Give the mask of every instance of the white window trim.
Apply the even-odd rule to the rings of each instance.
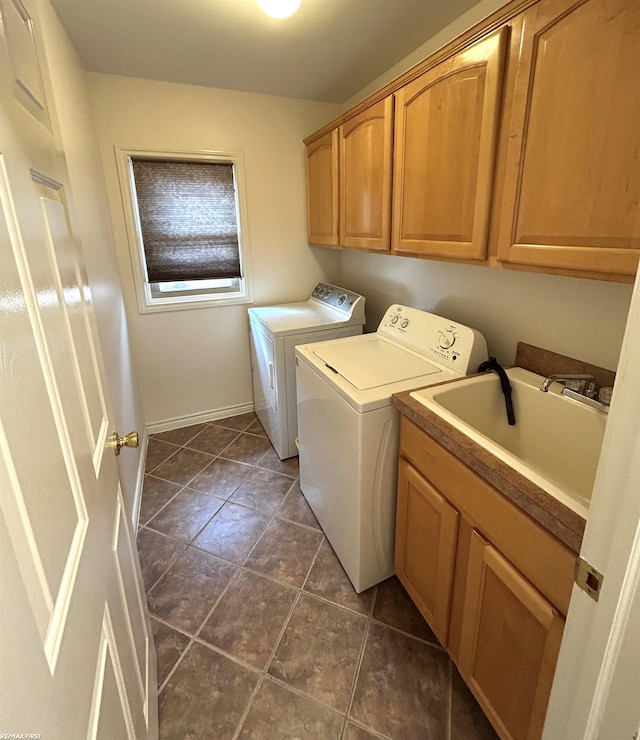
[[[131,262],[133,278],[139,313],[145,313],[217,307],[252,303],[251,273],[244,177],[244,162],[242,153],[222,152],[207,150],[176,150],[127,148],[115,146],[115,153]],[[146,264],[136,205],[135,188],[130,162],[131,158],[172,159],[183,161],[227,163],[233,163],[238,206],[238,230],[240,257],[243,276],[240,280],[240,290],[231,294],[190,295],[172,296],[160,298],[152,296],[147,277]]]

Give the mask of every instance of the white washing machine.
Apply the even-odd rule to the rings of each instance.
[[[365,299],[360,294],[323,282],[316,285],[308,301],[248,309],[251,331],[252,371],[255,411],[281,460],[298,454],[296,443],[297,433],[296,388],[294,347],[302,343],[317,342],[361,334],[365,320]]]
[[[399,413],[392,407],[391,394],[457,378],[476,371],[480,363],[487,359],[486,341],[479,332],[436,315],[401,305],[391,305],[375,333],[317,344],[296,347],[300,481],[303,492],[356,590],[361,592],[394,574],[394,555]]]

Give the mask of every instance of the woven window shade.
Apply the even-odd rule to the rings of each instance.
[[[147,268],[149,283],[188,280],[241,277],[233,170],[233,164],[132,159],[140,223]]]

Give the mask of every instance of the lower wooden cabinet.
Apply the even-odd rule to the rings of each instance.
[[[571,590],[576,554],[559,541],[405,417],[401,424],[395,558],[397,575],[434,632],[457,665],[460,672],[501,738],[531,740],[541,737]]]
[[[462,675],[501,736],[507,738],[537,738],[541,736],[565,619],[505,558],[474,530],[470,545],[458,666]]]
[[[404,460],[400,460],[399,469],[399,491],[397,514],[396,571],[414,601],[429,623],[435,635],[443,645],[447,644],[457,538],[459,514],[435,488]]]

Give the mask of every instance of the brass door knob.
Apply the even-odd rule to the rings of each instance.
[[[116,456],[119,456],[122,447],[132,447],[134,448],[139,447],[139,437],[137,431],[133,431],[120,438],[118,433],[114,432],[111,439],[114,450]]]

